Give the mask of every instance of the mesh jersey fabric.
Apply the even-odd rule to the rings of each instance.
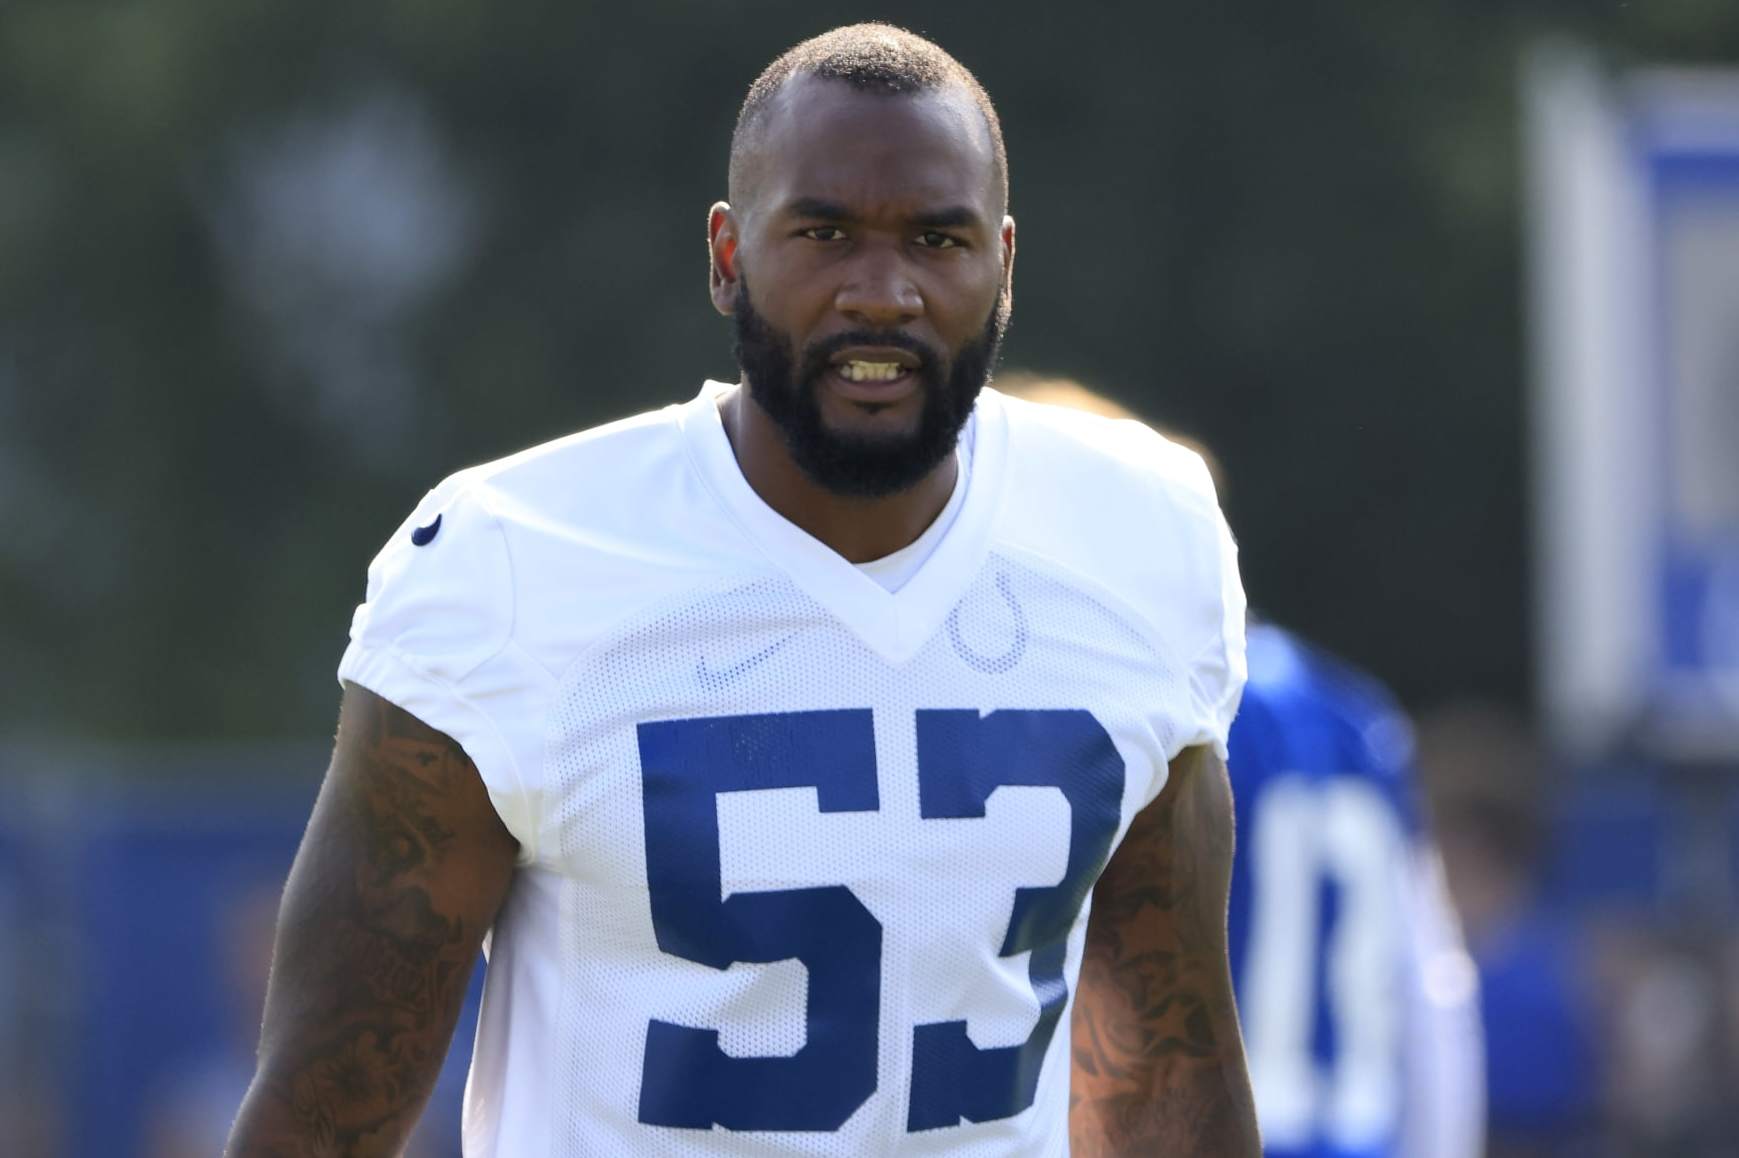
[[[709,382],[696,399],[459,473],[429,493],[374,561],[339,674],[398,704],[464,745],[520,850],[521,865],[488,943],[489,971],[466,1099],[468,1155],[1056,1155],[1068,1153],[1068,997],[1078,971],[1091,885],[1133,816],[1162,789],[1169,760],[1188,745],[1224,747],[1243,681],[1243,599],[1232,545],[1200,459],[1144,428],[983,393],[972,417],[972,455],[961,509],[917,574],[892,593],[761,504],[736,467]]]

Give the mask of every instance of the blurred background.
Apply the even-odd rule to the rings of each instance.
[[[369,558],[425,490],[451,471],[593,423],[691,397],[703,376],[731,375],[728,332],[704,294],[703,216],[724,188],[728,136],[745,86],[780,49],[833,25],[874,16],[930,34],[979,74],[1004,117],[1021,245],[1009,365],[1076,376],[1217,451],[1254,605],[1383,677],[1414,712],[1430,808],[1484,988],[1493,1155],[1739,1154],[1739,485],[1739,72],[1739,6],[1728,0],[1339,0],[1128,6],[1043,3],[640,3],[0,0],[0,1155],[213,1155],[248,1077],[275,898],[321,774],[338,703],[333,673]],[[452,1155],[457,1059],[415,1153]]]

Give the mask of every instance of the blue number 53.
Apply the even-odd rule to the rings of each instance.
[[[862,709],[677,720],[639,725],[647,864],[653,926],[661,951],[722,970],[734,964],[800,960],[808,970],[807,1042],[793,1057],[731,1058],[720,1048],[718,1031],[651,1020],[644,1057],[638,1120],[647,1124],[698,1129],[836,1131],[875,1091],[879,1025],[882,925],[849,888],[843,885],[736,894],[722,901],[716,795],[740,790],[815,787],[822,813],[879,810],[872,712]],[[1120,820],[1124,766],[1108,735],[1091,713],[1075,710],[1019,711],[923,710],[916,718],[921,816],[927,819],[983,817],[989,796],[1000,786],[1056,786],[1069,802],[1071,831],[1066,872],[1058,886],[1016,889],[1001,957],[1031,952],[1029,974],[1041,1015],[1026,1043],[981,1050],[969,1040],[965,1020],[915,1026],[908,1129],[915,1131],[1011,1117],[1032,1105],[1042,1063],[1067,1000],[1064,959],[1067,937],[1110,851]]]

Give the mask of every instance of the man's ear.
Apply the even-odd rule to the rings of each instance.
[[[738,241],[738,227],[734,213],[727,202],[718,201],[709,210],[708,230],[710,285],[710,295],[716,310],[723,315],[729,316],[734,312],[739,276],[737,265]]]
[[[1005,215],[1000,232],[1001,251],[1003,270],[1003,290],[1005,303],[1012,309],[1012,278],[1016,248],[1016,224],[1012,216]]]

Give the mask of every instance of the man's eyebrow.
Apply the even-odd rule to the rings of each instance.
[[[781,211],[786,216],[810,219],[840,221],[849,220],[853,216],[846,207],[837,203],[814,197],[798,197],[784,204]]]
[[[967,205],[956,205],[921,211],[912,216],[910,223],[917,228],[928,229],[979,227],[985,220],[978,211]],[[802,196],[794,198],[781,207],[780,211],[784,216],[805,219],[841,222],[855,220],[856,216],[851,210],[842,204],[817,197]]]
[[[920,212],[913,217],[913,224],[922,228],[976,227],[982,225],[984,220],[979,212],[968,206],[961,205]]]

